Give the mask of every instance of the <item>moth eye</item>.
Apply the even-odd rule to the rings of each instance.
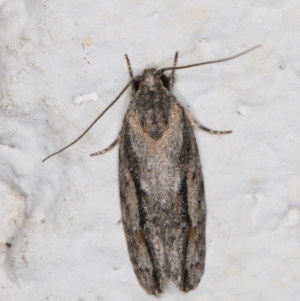
[[[139,90],[140,85],[140,81],[136,80],[133,81],[134,90],[137,91]]]
[[[169,89],[169,80],[163,73],[160,78],[165,88]]]

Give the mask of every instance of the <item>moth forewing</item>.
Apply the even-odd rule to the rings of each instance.
[[[205,246],[205,209],[204,190],[198,151],[191,124],[184,110],[178,103],[173,95],[166,88],[152,92],[151,96],[140,92],[138,99],[134,97],[125,117],[119,139],[120,148],[119,155],[119,175],[122,216],[130,257],[137,277],[141,285],[148,293],[157,295],[163,291],[167,280],[171,278],[181,290],[188,291],[196,287],[200,280],[204,270]],[[156,102],[147,115],[144,111],[144,104]]]

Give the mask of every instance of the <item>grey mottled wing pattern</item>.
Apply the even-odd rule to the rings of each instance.
[[[180,290],[187,292],[196,287],[200,280],[204,271],[205,251],[205,208],[204,189],[197,146],[191,123],[183,108],[175,101],[171,99],[169,124],[162,137],[156,140],[149,136],[141,121],[141,117],[138,111],[130,108],[125,116],[122,129],[119,138],[120,147],[119,156],[119,180],[122,217],[129,253],[137,278],[141,285],[148,293],[156,295],[162,293],[167,280],[172,279]]]
[[[206,212],[205,195],[203,178],[197,144],[195,139],[191,122],[189,122],[188,128],[190,133],[188,137],[191,137],[191,147],[189,164],[189,168],[187,174],[187,188],[188,210],[191,224],[190,225],[186,259],[185,262],[185,282],[182,289],[187,292],[188,291],[195,288],[199,283],[204,272],[205,263],[206,245],[205,227],[206,225]]]

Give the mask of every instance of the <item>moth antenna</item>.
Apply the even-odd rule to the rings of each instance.
[[[257,48],[263,47],[261,45],[257,45],[245,51],[233,56],[222,59],[212,61],[208,61],[200,63],[188,65],[176,67],[170,67],[159,69],[158,71],[162,72],[162,73],[169,70],[172,70],[183,69],[198,66],[208,64],[223,62],[229,60],[236,58],[245,54]]]
[[[171,75],[169,77],[169,90],[171,91],[174,86],[175,82],[175,69],[173,69]],[[173,67],[176,67],[178,58],[178,53],[180,52],[176,51],[175,54],[173,65]]]
[[[176,67],[178,58],[178,53],[180,52],[176,51],[175,53],[174,64],[173,62],[173,67]],[[175,75],[175,69],[173,69],[171,75],[171,77],[174,77]]]
[[[132,83],[132,80],[129,81],[129,82],[122,90],[119,94],[110,105],[108,105],[104,111],[94,120],[91,124],[79,137],[69,144],[60,150],[52,154],[45,158],[42,162],[44,162],[51,157],[63,151],[71,146],[81,139],[94,125],[106,112],[109,108],[113,106],[116,102],[127,89]]]
[[[125,58],[126,58],[127,65],[131,80],[133,79],[133,74],[129,58],[127,54],[125,54]]]

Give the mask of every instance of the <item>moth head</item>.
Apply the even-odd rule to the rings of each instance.
[[[169,90],[169,80],[161,71],[154,68],[149,68],[151,69],[145,69],[142,75],[140,76],[136,76],[133,80],[133,84],[135,91],[143,90],[145,91],[162,89],[163,88],[167,88],[165,89]]]

